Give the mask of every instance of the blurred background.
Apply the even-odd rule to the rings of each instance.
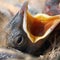
[[[37,11],[49,14],[50,15],[55,15],[60,14],[60,0],[28,0],[27,1],[29,1],[29,7],[32,8],[33,8],[34,12],[36,10]],[[1,4],[4,5],[4,3],[9,3],[7,4],[18,6],[18,7],[25,1],[26,1],[27,0],[4,0],[0,0],[0,4],[1,2],[5,2]],[[8,7],[8,5],[5,6]],[[12,9],[13,9],[14,8],[9,8]],[[12,10],[12,11],[13,11],[14,10]]]
[[[30,7],[31,7],[37,10],[38,11],[42,11],[43,7],[44,9],[45,3],[46,0],[28,0],[29,2]],[[0,0],[0,2],[4,2],[15,5],[19,5],[25,1],[27,0]]]

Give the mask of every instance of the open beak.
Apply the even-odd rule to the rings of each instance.
[[[37,41],[42,40],[48,36],[55,28],[60,22],[60,15],[52,16],[50,16],[46,14],[39,14],[32,16],[27,10],[24,14],[23,27],[24,31],[26,32],[28,37],[31,41],[32,43],[36,43]]]

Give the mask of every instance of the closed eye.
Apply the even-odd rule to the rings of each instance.
[[[16,40],[17,45],[21,45],[23,42],[23,36],[20,36],[17,41]]]

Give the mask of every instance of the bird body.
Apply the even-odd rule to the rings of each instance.
[[[28,9],[29,9],[28,6],[28,2],[24,2],[21,8],[21,10],[20,8],[16,14],[15,16],[13,12],[13,16],[14,15],[12,19],[11,17],[11,20],[5,23],[5,20],[3,25],[5,25],[4,29],[5,28],[3,33],[6,35],[4,35],[5,39],[2,40],[5,40],[6,44],[5,42],[4,45],[5,48],[10,47],[16,49],[25,53],[27,53],[33,55],[38,55],[38,56],[44,53],[44,51],[48,49],[51,44],[50,45],[50,41],[53,41],[54,36],[57,32],[57,36],[58,34],[60,37],[60,32],[59,34],[60,28],[60,15],[57,15],[51,16],[47,14],[41,13],[35,14],[37,15],[32,15]]]

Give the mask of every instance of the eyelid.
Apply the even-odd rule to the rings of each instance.
[[[20,45],[21,45],[23,41],[23,36],[22,39],[20,43],[17,44]]]
[[[23,36],[24,35],[20,34],[16,36],[15,44],[16,42],[16,44],[21,45],[23,41]],[[20,37],[22,37],[22,39],[20,43],[17,43],[17,42]]]

